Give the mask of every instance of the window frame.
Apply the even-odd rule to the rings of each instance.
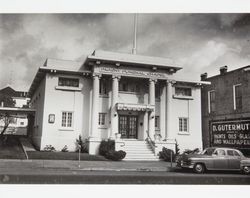
[[[98,117],[98,127],[101,128],[106,128],[107,126],[107,113],[103,112],[99,112]],[[103,125],[101,121],[103,121],[100,119],[104,118],[104,122]],[[105,117],[100,117],[103,116]]]
[[[175,86],[175,96],[182,97],[192,97],[192,88],[190,87],[179,86]],[[183,89],[190,90],[190,95],[182,94],[179,93],[178,95],[177,90],[179,89]],[[183,93],[182,91],[181,93]],[[184,92],[185,94],[185,91]]]
[[[74,112],[72,111],[61,111],[61,120],[60,129],[63,130],[73,130],[74,126]],[[65,126],[63,126],[63,113],[66,113]],[[69,114],[71,114],[71,124],[69,127],[68,124],[69,118]]]
[[[100,81],[99,91],[99,95],[102,96],[108,96],[108,91],[109,93],[108,88],[108,82],[105,78],[104,81],[102,78]]]
[[[59,78],[58,76],[58,87],[68,87],[75,88],[79,88],[80,84],[80,82],[79,78],[69,77],[60,76]],[[71,81],[76,81],[74,82],[70,82],[74,84],[74,83],[78,84],[76,86],[72,85],[64,85],[62,84],[64,83],[60,84],[60,80],[64,80],[68,81],[66,80]]]
[[[212,113],[215,112],[215,108],[213,111],[212,108],[211,101],[212,103],[211,98],[211,93],[214,93],[214,101],[213,99],[214,105],[214,109],[215,107],[215,99],[216,101],[215,96],[216,98],[215,92],[216,94],[215,90],[212,90],[208,91],[208,113]]]
[[[155,116],[155,130],[159,131],[160,129],[160,116],[156,115],[158,116]]]
[[[241,110],[242,108],[242,84],[240,83],[238,84],[233,85],[233,100],[234,110]],[[241,100],[241,104],[238,108],[237,104],[237,100],[239,99],[236,99],[240,97],[238,96],[237,98],[236,93],[236,89],[237,87],[241,87],[241,94],[240,98]]]
[[[178,128],[179,134],[187,134],[191,133],[189,131],[189,118],[187,117],[179,117],[178,120]],[[184,120],[186,120],[186,124],[185,121]],[[185,126],[186,125],[186,128]],[[184,130],[185,129],[187,130]]]

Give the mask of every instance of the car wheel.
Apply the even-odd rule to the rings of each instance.
[[[248,166],[244,166],[242,170],[244,174],[249,174],[250,172],[250,167]]]
[[[203,165],[204,164],[199,163],[195,164],[195,165],[193,169],[195,173],[199,173],[200,174],[205,172],[205,166]]]

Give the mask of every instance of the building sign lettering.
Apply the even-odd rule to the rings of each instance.
[[[166,74],[157,72],[142,71],[134,70],[125,69],[109,67],[100,67],[96,68],[99,71],[96,71],[102,73],[107,74],[115,74],[127,76],[139,76],[151,78],[151,77],[158,78],[165,78],[167,77]]]
[[[211,125],[211,134],[212,146],[223,146],[227,147],[244,148],[250,148],[250,120],[234,120],[232,121],[228,121],[212,122]]]

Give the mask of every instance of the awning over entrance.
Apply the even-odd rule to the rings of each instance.
[[[135,104],[121,103],[117,103],[116,106],[117,106],[117,110],[133,111],[154,111],[154,106],[150,105],[139,104]]]

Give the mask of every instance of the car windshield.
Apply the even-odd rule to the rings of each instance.
[[[205,149],[202,153],[204,155],[212,155],[215,150],[215,148],[209,148]]]

